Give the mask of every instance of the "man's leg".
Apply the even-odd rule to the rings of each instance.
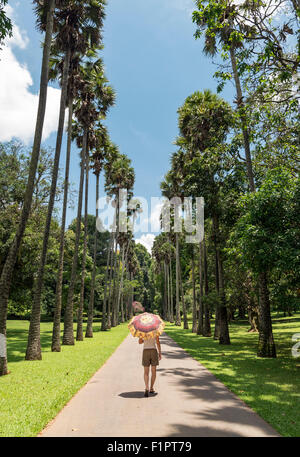
[[[145,389],[148,390],[149,390],[149,368],[151,367],[147,366],[149,367],[144,366],[144,373]]]
[[[153,389],[156,378],[156,366],[151,366],[151,385],[150,390],[152,390]]]

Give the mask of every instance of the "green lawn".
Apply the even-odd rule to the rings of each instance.
[[[300,358],[293,358],[291,354],[291,348],[296,343],[291,341],[292,334],[300,333],[300,314],[287,318],[274,318],[273,330],[277,349],[277,359],[261,359],[256,356],[256,351],[258,338],[258,334],[246,333],[250,325],[246,322],[231,323],[230,328],[231,346],[222,346],[212,338],[206,338],[192,334],[190,330],[184,330],[172,324],[166,325],[166,333],[172,338],[187,352],[195,359],[200,362],[208,369],[233,392],[237,395],[272,426],[283,436],[300,437]]]
[[[94,325],[94,339],[86,339],[82,342],[76,342],[75,346],[62,346],[62,353],[51,353],[51,339],[52,323],[41,323],[41,338],[43,350],[43,360],[31,362],[24,360],[27,339],[28,321],[8,321],[8,359],[11,375],[0,377],[0,436],[10,437],[21,436],[36,436],[44,427],[105,362],[128,334],[127,324],[123,324],[106,332],[95,331],[100,324]]]

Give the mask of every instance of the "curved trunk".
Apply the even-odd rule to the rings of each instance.
[[[71,275],[64,317],[64,324],[63,345],[74,345],[73,315],[73,307],[74,293],[76,282],[78,259],[79,244],[80,240],[81,224],[82,203],[83,197],[84,172],[85,170],[85,160],[87,152],[87,131],[85,131],[83,139],[83,144],[81,158],[81,168],[79,188],[78,197],[78,204],[76,225],[75,246],[73,257]]]
[[[83,341],[83,318],[84,300],[85,286],[86,266],[87,248],[88,210],[88,203],[89,181],[89,151],[87,147],[87,151],[85,159],[86,164],[85,165],[86,170],[85,191],[85,202],[84,225],[84,243],[82,264],[81,275],[81,280],[80,301],[77,316],[77,328],[76,341]]]
[[[180,306],[179,287],[180,287],[179,282],[179,260],[180,262],[179,255],[179,246],[178,233],[176,233],[176,280],[176,318],[175,325],[177,326],[181,326]]]
[[[42,251],[37,277],[35,284],[28,337],[28,342],[25,359],[28,360],[42,360],[40,337],[40,326],[41,302],[46,261],[53,209],[55,200],[60,157],[64,126],[66,105],[67,90],[68,84],[68,76],[70,61],[70,52],[68,51],[65,55],[63,68],[62,83],[58,129],[57,135],[53,169],[52,171],[50,195],[48,204],[46,221],[44,230]]]
[[[36,123],[34,140],[29,168],[29,172],[22,210],[20,220],[15,237],[10,248],[4,265],[2,270],[0,282],[0,338],[3,342],[0,348],[0,376],[8,373],[7,368],[6,337],[6,331],[7,309],[9,294],[13,273],[18,253],[30,213],[36,173],[39,157],[45,115],[47,96],[49,68],[49,63],[51,43],[53,31],[53,14],[55,6],[55,0],[49,0],[49,8],[47,16],[47,23],[44,43],[40,83],[40,88],[38,110]]]
[[[254,180],[252,163],[250,147],[249,131],[247,125],[247,121],[243,112],[244,103],[243,102],[243,98],[240,81],[237,69],[237,66],[235,54],[233,46],[230,47],[230,52],[232,68],[235,82],[237,97],[237,101],[238,111],[242,124],[242,130],[244,142],[244,146],[246,162],[247,172],[248,177],[249,185],[251,192],[255,192],[255,185]]]
[[[65,174],[64,189],[63,208],[61,225],[60,238],[59,263],[56,287],[56,302],[54,312],[52,340],[52,344],[51,348],[52,352],[61,352],[60,335],[61,312],[62,304],[62,291],[63,275],[64,257],[65,235],[66,218],[67,208],[69,181],[70,157],[71,153],[72,133],[73,102],[73,99],[70,99],[69,106],[68,131],[67,151],[66,156]]]

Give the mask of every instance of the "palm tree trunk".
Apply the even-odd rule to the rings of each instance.
[[[0,376],[8,374],[7,365],[6,338],[7,307],[12,277],[18,253],[30,213],[36,173],[39,157],[45,115],[47,96],[50,52],[53,30],[53,14],[55,6],[55,0],[49,0],[45,38],[43,50],[43,54],[40,83],[40,88],[38,109],[35,132],[34,140],[30,163],[29,172],[22,211],[17,231],[9,251],[4,265],[2,270],[0,282],[0,372]]]
[[[180,285],[179,284],[179,260],[180,262],[179,253],[179,246],[178,233],[176,233],[176,281],[176,318],[175,325],[177,326],[181,326],[180,306],[179,289]]]
[[[28,342],[25,359],[27,360],[42,360],[40,337],[40,325],[41,303],[44,275],[48,246],[48,242],[50,234],[51,222],[55,199],[60,158],[65,116],[68,81],[68,77],[70,61],[70,52],[68,51],[65,55],[63,70],[59,119],[54,160],[50,193],[43,239],[42,253],[39,264],[39,268],[37,278],[35,284],[34,293],[29,330],[28,337]]]
[[[88,315],[87,325],[85,337],[89,338],[93,338],[93,318],[94,308],[95,286],[96,271],[97,253],[97,246],[98,232],[95,224],[94,244],[93,261],[93,269],[92,274],[91,289],[89,302]],[[98,218],[98,207],[97,203],[99,199],[99,172],[97,172],[96,177],[96,222]]]
[[[215,317],[214,340],[219,339],[220,335],[220,318],[219,307],[219,303],[216,303]],[[217,246],[215,241],[215,244],[215,271],[215,276],[216,288],[218,295],[219,297],[220,295],[219,276],[219,268],[217,254]]]
[[[109,276],[109,280],[108,299],[107,318],[107,328],[110,329],[112,325],[111,324],[111,305],[112,285],[113,272],[114,252],[114,234],[112,234],[112,239],[111,250],[110,259]]]
[[[189,329],[188,323],[186,306],[185,302],[183,285],[182,278],[181,270],[181,266],[179,264],[179,281],[181,293],[182,299],[183,316],[184,324],[184,329]]]
[[[122,252],[121,261],[122,265],[121,274],[120,284],[118,294],[118,304],[117,309],[118,307],[118,315],[121,301],[121,297],[123,292],[123,284],[124,270],[125,252],[125,247],[123,244],[122,248]],[[124,322],[124,316],[123,305],[121,308],[121,322]]]
[[[173,323],[174,323],[174,317],[173,300],[173,288],[172,271],[172,260],[170,257],[170,271],[169,275],[170,279],[170,322]]]
[[[76,341],[83,341],[83,319],[84,299],[85,285],[86,267],[87,247],[88,211],[88,203],[89,181],[89,151],[87,147],[87,151],[85,159],[86,163],[85,167],[86,169],[85,194],[85,203],[84,226],[84,243],[82,264],[81,277],[81,282],[80,301],[77,316],[77,330]]]
[[[209,293],[208,276],[207,253],[206,244],[205,238],[204,236],[203,243],[203,260],[204,266],[203,270],[204,276],[204,289],[206,300],[207,298]],[[212,336],[211,335],[210,314],[209,304],[205,300],[204,309],[204,319],[203,336],[208,337]]]
[[[213,219],[213,225],[214,237],[216,249],[216,257],[218,269],[218,274],[219,282],[218,280],[220,301],[219,310],[219,340],[220,344],[225,345],[230,344],[230,340],[228,326],[228,320],[226,302],[224,281],[223,264],[221,257],[218,239],[220,238],[219,231],[219,225],[218,216],[214,214]]]
[[[116,235],[115,237],[114,247],[113,254],[113,277],[112,281],[111,300],[112,307],[111,312],[111,325],[112,327],[116,327],[117,323],[116,322],[117,319],[116,314],[116,299],[115,301],[116,293],[116,286],[117,266],[117,244]]]
[[[114,299],[115,305],[115,313],[116,325],[119,325],[119,303],[120,281],[120,270],[121,258],[120,260],[121,248],[119,244],[119,254],[117,258],[116,278],[115,291],[115,301]]]
[[[80,240],[81,224],[82,203],[83,197],[84,172],[85,170],[85,160],[87,152],[87,147],[88,135],[86,130],[83,137],[83,144],[81,156],[81,170],[79,187],[78,198],[78,204],[76,226],[75,245],[72,264],[72,268],[70,282],[68,292],[67,301],[65,309],[64,320],[64,324],[63,345],[74,345],[73,315],[73,307],[74,293],[76,282],[78,258],[79,244]]]
[[[52,340],[52,346],[51,348],[52,352],[61,352],[60,335],[61,312],[62,304],[62,289],[63,277],[64,257],[65,235],[66,218],[69,183],[69,177],[70,161],[72,137],[72,128],[73,106],[73,99],[71,98],[69,102],[68,134],[67,148],[66,159],[65,172],[64,191],[63,208],[61,225],[60,238],[59,263],[56,287],[56,302],[54,312]]]
[[[193,304],[192,319],[193,317],[192,326],[192,333],[197,333],[197,310],[196,299],[195,280],[195,276],[194,253],[194,247],[192,244],[192,279],[193,299]]]
[[[102,318],[101,331],[106,331],[107,329],[107,296],[108,284],[109,270],[111,253],[113,240],[113,235],[111,232],[110,239],[107,255],[107,264],[105,274],[104,295],[102,313]]]
[[[203,284],[203,247],[201,242],[200,241],[199,248],[199,283],[200,287],[199,302],[199,317],[197,330],[197,334],[199,335],[203,335]]]
[[[167,268],[167,277],[168,291],[167,289],[168,297],[168,305],[167,312],[168,316],[168,321],[171,322],[171,298],[170,281],[170,261],[168,261],[166,266]]]
[[[168,319],[167,313],[168,303],[167,284],[167,269],[166,262],[164,259],[164,300],[163,315],[163,319],[166,320]]]

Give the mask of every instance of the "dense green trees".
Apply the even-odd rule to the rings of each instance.
[[[229,343],[228,324],[237,315],[242,318],[248,315],[250,330],[259,332],[258,357],[276,357],[276,351],[272,333],[271,310],[279,310],[290,313],[299,308],[299,291],[296,284],[299,273],[299,222],[295,210],[299,205],[298,183],[300,150],[297,75],[299,68],[299,7],[296,2],[206,1],[196,1],[197,9],[192,15],[196,27],[195,38],[203,38],[203,50],[206,55],[218,56],[219,68],[215,75],[219,79],[218,92],[222,91],[227,81],[232,79],[236,90],[235,108],[208,91],[192,93],[178,111],[179,135],[175,143],[179,149],[172,156],[170,169],[161,185],[162,194],[168,198],[179,197],[179,206],[183,208],[183,197],[205,197],[205,235],[198,250],[187,245],[178,234],[167,241],[176,251],[178,270],[172,274],[177,283],[176,304],[176,316],[180,305],[184,315],[186,304],[193,316],[193,332],[196,328],[195,301],[198,308],[197,334],[210,335],[210,315],[215,312],[215,337],[223,344]],[[163,277],[161,266],[163,253],[160,234],[154,242],[153,255],[157,265],[156,298],[163,305],[169,279]],[[180,271],[183,271],[184,292],[180,298]],[[194,262],[197,251],[198,262]]]
[[[18,145],[12,145],[9,154],[5,145],[1,150],[1,159],[5,166],[13,165],[6,177],[3,174],[3,187],[9,195],[3,194],[1,217],[0,334],[6,338],[7,303],[15,314],[30,313],[30,323],[26,360],[41,359],[40,336],[40,324],[41,312],[53,317],[52,351],[60,351],[60,328],[61,310],[64,314],[64,344],[74,344],[73,326],[74,312],[77,311],[77,341],[83,340],[82,322],[87,300],[89,299],[87,336],[92,337],[94,306],[99,309],[98,299],[102,292],[97,283],[103,280],[107,254],[113,259],[113,267],[109,272],[114,285],[112,299],[112,317],[115,325],[119,324],[119,312],[121,303],[121,320],[124,320],[122,279],[125,271],[125,263],[130,260],[124,244],[121,255],[118,249],[119,221],[117,217],[117,230],[111,252],[107,235],[96,231],[96,219],[88,215],[89,175],[92,166],[95,172],[98,190],[100,173],[105,167],[106,181],[114,189],[113,194],[117,196],[117,190],[124,188],[131,192],[134,181],[134,173],[128,158],[120,153],[114,154],[109,137],[102,123],[110,107],[114,104],[115,95],[105,76],[103,63],[99,55],[102,48],[102,30],[106,4],[105,0],[67,1],[50,0],[46,2],[34,2],[38,27],[45,35],[41,79],[40,98],[35,138],[29,164],[19,156]],[[48,79],[59,79],[61,87],[61,98],[55,154],[53,160],[40,149],[46,103]],[[75,223],[75,233],[70,227],[66,232],[65,227],[69,196],[69,173],[72,143],[75,139],[81,151],[80,161],[81,175],[79,184],[77,217]],[[69,107],[67,148],[63,194],[62,221],[58,224],[55,204],[63,188],[58,178],[60,156],[66,107]],[[23,308],[12,300],[21,289],[15,287],[9,296],[12,279],[29,284]],[[1,5],[1,39],[9,32],[10,23],[5,16]],[[35,244],[27,251],[28,238],[27,233],[34,225],[38,226]],[[0,375],[7,373],[7,362],[1,351]],[[39,263],[38,271],[28,268],[31,254]],[[131,275],[138,269],[131,261]],[[40,209],[40,218],[35,220],[35,214]],[[21,262],[17,261],[21,253],[25,254]],[[82,205],[84,199],[84,217],[82,220]],[[41,238],[41,224],[44,224],[44,232]],[[16,274],[20,267],[22,279]],[[78,278],[80,274],[80,286],[78,292]],[[13,207],[18,210],[13,215]],[[7,204],[9,197],[12,202]],[[85,194],[83,198],[84,182]]]

